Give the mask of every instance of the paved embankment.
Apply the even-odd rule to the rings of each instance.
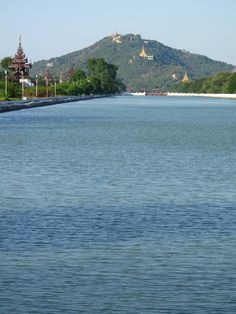
[[[168,91],[167,96],[183,96],[200,97],[206,97],[219,98],[223,98],[236,99],[236,94],[217,94],[209,93],[211,94],[201,93],[173,93],[169,92]]]
[[[63,96],[55,97],[43,98],[39,99],[37,98],[25,100],[11,101],[1,101],[0,104],[0,113],[17,110],[26,109],[44,106],[54,105],[64,103],[73,102],[91,99],[98,98],[109,97],[112,95],[93,95],[91,96],[69,96],[65,97]]]

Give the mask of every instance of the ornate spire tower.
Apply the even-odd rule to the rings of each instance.
[[[14,58],[13,58],[12,62],[9,67],[10,70],[12,70],[14,78],[17,82],[20,82],[20,79],[23,77],[28,77],[29,73],[29,68],[33,67],[32,66],[30,62],[29,64],[27,58],[25,58],[25,56],[21,43],[21,36],[19,39],[19,45],[16,53]]]

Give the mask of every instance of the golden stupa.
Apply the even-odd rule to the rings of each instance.
[[[147,55],[145,51],[144,46],[142,46],[142,49],[139,55],[141,58],[147,58]]]
[[[188,82],[189,81],[189,77],[188,76],[186,71],[182,80],[182,82]]]

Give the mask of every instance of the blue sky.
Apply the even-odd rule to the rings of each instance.
[[[85,47],[116,31],[122,34],[132,33],[141,34],[143,38],[157,40],[171,47],[182,49],[208,56],[213,59],[227,62],[236,65],[236,20],[235,16],[236,8],[236,0],[135,0],[43,0],[39,1],[31,0],[10,0],[1,2],[0,29],[1,44],[0,49],[0,58],[7,56],[13,56],[17,48],[19,35],[22,35],[22,43],[26,54],[33,62],[39,60],[62,55]]]

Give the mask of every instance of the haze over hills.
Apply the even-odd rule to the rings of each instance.
[[[104,58],[106,62],[114,64],[118,66],[118,76],[128,88],[137,89],[155,89],[164,90],[173,89],[175,84],[181,81],[186,72],[188,77],[192,80],[210,76],[220,72],[230,72],[234,69],[233,65],[218,61],[213,60],[205,56],[192,53],[184,50],[174,49],[154,40],[150,40],[142,39],[141,35],[137,34],[132,34],[122,35],[116,34],[104,38],[89,47],[58,57],[52,58],[48,60],[42,60],[34,63],[31,72],[32,75],[43,73],[46,66],[49,65],[51,74],[59,76],[60,71],[66,73],[71,67],[84,69],[88,59],[93,58]]]

